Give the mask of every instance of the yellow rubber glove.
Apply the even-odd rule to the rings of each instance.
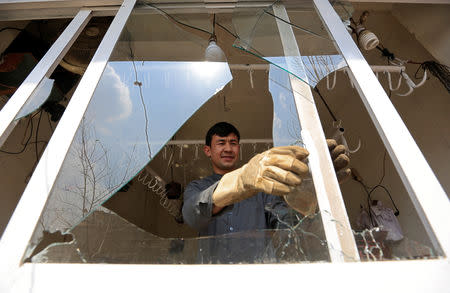
[[[339,183],[342,183],[348,179],[351,175],[351,171],[348,167],[350,160],[346,153],[346,149],[344,145],[338,145],[334,139],[326,139],[329,150],[335,169],[337,177]]]
[[[317,200],[315,194],[313,182],[311,178],[305,178],[309,176],[309,169],[307,165],[301,161],[306,159],[309,154],[306,149],[296,146],[287,146],[285,147],[276,147],[255,156],[246,164],[240,168],[224,175],[218,185],[213,195],[213,203],[219,207],[230,205],[248,198],[261,191],[268,194],[279,195],[284,195],[284,199],[291,207],[304,215],[309,215],[314,213],[317,207]],[[331,139],[327,139],[327,143],[339,183],[341,183],[350,178],[351,171],[348,167],[350,160],[346,153],[345,146],[337,144],[335,140]]]
[[[255,156],[246,164],[240,168],[226,174],[221,179],[216,189],[213,194],[213,203],[218,207],[223,207],[246,199],[254,195],[259,192],[281,196],[289,193],[297,186],[301,184],[303,178],[307,176],[309,172],[309,168],[303,161],[309,154],[307,150],[298,146],[285,146],[283,147],[276,147]]]

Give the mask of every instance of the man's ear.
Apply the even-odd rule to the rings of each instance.
[[[211,156],[211,150],[210,146],[206,145],[204,145],[203,150],[206,156],[210,158]]]

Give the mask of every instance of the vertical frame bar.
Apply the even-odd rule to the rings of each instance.
[[[448,223],[450,223],[450,203],[447,196],[411,135],[377,79],[339,17],[327,0],[313,0],[319,15],[337,44],[338,49],[348,64],[350,76],[378,132],[421,219],[436,250],[448,256],[450,252],[450,229]]]
[[[135,4],[136,0],[125,0],[122,5],[109,28],[91,61],[60,121],[31,178],[4,233],[0,243],[0,257],[2,261],[0,269],[0,275],[8,276],[21,266],[23,256],[39,219],[51,192],[70,146],[102,74],[107,64],[109,58]]]
[[[359,256],[352,231],[346,211],[344,203],[331,159],[329,155],[328,148],[310,86],[305,82],[290,74],[290,80],[299,119],[302,131],[302,137],[306,146],[310,153],[309,160],[317,198],[329,250],[331,262],[355,261],[359,260]],[[300,61],[295,64],[288,59],[287,62],[289,71],[293,72],[294,66],[299,65],[303,66],[300,53],[292,27],[278,19],[276,19],[283,47],[284,53],[286,57],[296,57],[295,59]],[[289,18],[284,6],[276,3],[273,7],[274,14],[280,18],[289,22]]]
[[[35,90],[44,77],[49,77],[75,41],[90,19],[92,10],[80,10],[64,31],[55,42],[19,87],[0,112],[0,147],[1,147],[17,123],[14,119]]]

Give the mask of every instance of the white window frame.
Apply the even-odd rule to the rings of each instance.
[[[99,291],[104,292],[129,292],[155,289],[174,290],[218,291],[243,290],[262,291],[299,290],[346,290],[346,292],[375,291],[385,290],[389,292],[396,290],[417,292],[432,291],[446,291],[450,286],[450,264],[448,259],[450,232],[448,225],[450,221],[450,202],[392,104],[335,12],[327,0],[313,0],[318,12],[337,44],[349,67],[350,74],[371,117],[422,219],[434,233],[432,239],[444,254],[443,258],[432,260],[413,260],[405,261],[295,264],[247,265],[128,265],[118,264],[64,264],[22,263],[23,255],[47,200],[77,129],[116,42],[133,8],[135,0],[125,0],[87,69],[23,194],[0,242],[0,292],[53,292],[63,290],[67,292]]]

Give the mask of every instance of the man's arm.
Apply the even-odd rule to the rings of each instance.
[[[205,183],[200,180],[189,183],[184,192],[184,202],[182,211],[184,220],[188,225],[197,230],[200,231],[206,228],[211,219],[213,215],[219,212],[222,208],[215,207],[212,201],[212,195],[217,186],[219,182],[216,182],[209,186]]]

